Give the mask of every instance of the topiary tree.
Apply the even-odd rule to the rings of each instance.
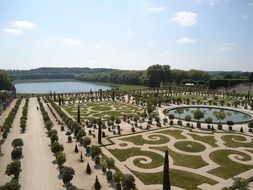
[[[91,144],[91,140],[90,137],[86,137],[88,136],[82,138],[82,144],[83,144],[85,148]]]
[[[92,171],[91,170],[89,163],[87,163],[86,169],[86,173],[90,175]]]
[[[13,160],[20,160],[22,156],[22,149],[20,148],[14,148],[11,153],[11,156]]]
[[[78,147],[79,146],[75,145],[75,152],[78,153],[79,152]]]
[[[83,128],[79,130],[78,131],[76,137],[76,139],[80,142],[83,136],[86,136],[86,133],[84,129]]]
[[[244,179],[240,177],[236,177],[238,178],[233,178],[234,182],[233,181],[233,186],[235,186],[237,190],[249,190],[249,181]]]
[[[63,181],[63,182],[65,185],[70,183],[70,181],[74,178],[72,177],[76,174],[75,173],[74,169],[70,167],[64,166],[61,170],[61,177]]]
[[[83,162],[83,155],[81,150],[80,155],[80,161]]]
[[[56,155],[56,160],[59,167],[61,168],[62,166],[66,161],[66,156],[64,152],[60,151],[61,152],[57,152]]]
[[[122,184],[123,190],[134,190],[136,187],[135,183],[135,179],[134,179],[133,175],[129,174],[125,174],[124,176],[123,174],[122,180]]]
[[[51,151],[55,154],[60,151],[63,151],[64,149],[63,145],[62,145],[57,142],[53,142],[55,143],[51,144]]]
[[[11,181],[6,183],[4,186],[0,186],[0,189],[3,190],[19,190],[21,186],[19,184],[17,180],[13,179]]]
[[[18,180],[19,175],[21,171],[21,165],[20,161],[14,161],[7,165],[6,169],[5,174],[9,176],[13,175],[14,177],[14,179]]]
[[[97,121],[98,127],[99,125],[98,132],[98,143],[101,144],[102,144],[102,121],[100,117]]]
[[[196,109],[193,113],[194,120],[195,118],[197,121],[197,127],[200,127],[201,125],[199,121],[200,121],[200,119],[204,118],[204,112],[199,109]]]
[[[101,188],[101,186],[97,176],[96,177],[94,185],[95,190],[100,190]]]
[[[92,156],[91,154],[92,158],[96,158],[94,157],[97,156],[101,153],[101,148],[95,145],[92,145],[91,148]]]
[[[96,165],[100,165],[100,159],[99,155],[95,157],[95,163]]]
[[[108,182],[112,181],[113,177],[112,179],[112,170],[111,172],[110,170],[106,172],[106,177]]]
[[[48,131],[48,137],[50,137],[54,134],[58,135],[56,134],[58,134],[56,129],[50,129],[52,130]]]
[[[50,136],[51,144],[55,142],[58,142],[59,139],[57,133],[54,133]]]
[[[115,165],[115,160],[111,157],[107,158],[107,156],[104,160],[106,166],[109,170],[113,168]]]
[[[163,190],[171,190],[170,180],[169,171],[169,161],[168,156],[168,152],[166,149],[164,161],[163,176]]]
[[[13,140],[12,143],[13,148],[22,148],[24,144],[22,139],[21,138],[17,138]]]
[[[170,124],[171,125],[173,125],[174,121],[173,121],[175,117],[174,114],[169,114]]]

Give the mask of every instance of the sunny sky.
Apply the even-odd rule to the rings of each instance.
[[[126,69],[144,69],[153,64],[168,64],[174,69],[224,70],[230,70],[253,71],[253,0],[39,0],[0,0],[0,69],[27,69],[41,67],[96,67]]]

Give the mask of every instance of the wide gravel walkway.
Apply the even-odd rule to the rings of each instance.
[[[20,178],[21,190],[59,190],[63,189],[62,182],[58,177],[57,165],[53,164],[53,160],[55,160],[49,146],[50,145],[50,141],[46,134],[45,135],[46,130],[44,127],[42,116],[40,111],[36,109],[37,105],[39,108],[38,102],[36,98],[30,98],[28,110],[27,131],[23,134],[20,135],[24,141],[23,153],[24,157],[22,160],[22,170]]]

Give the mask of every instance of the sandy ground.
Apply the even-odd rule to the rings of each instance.
[[[24,157],[22,160],[22,170],[20,178],[21,190],[59,190],[64,189],[62,185],[63,185],[62,181],[58,177],[57,165],[52,164],[54,157],[50,149],[49,144],[50,146],[50,141],[46,134],[45,135],[46,130],[44,127],[41,112],[36,109],[36,106],[38,106],[37,98],[30,98],[28,110],[27,131],[23,134],[21,136],[24,141],[23,153]]]
[[[94,161],[92,160],[90,156],[86,156],[85,154],[85,150],[82,146],[78,146],[79,150],[79,153],[74,153],[75,145],[78,144],[74,138],[72,143],[68,143],[67,140],[67,136],[65,135],[66,131],[62,131],[61,132],[60,127],[53,116],[48,107],[45,103],[44,106],[54,124],[54,130],[55,128],[58,132],[59,139],[59,143],[64,145],[64,151],[66,155],[67,160],[65,164],[64,165],[72,167],[75,171],[75,175],[72,181],[73,185],[77,186],[77,187],[82,189],[89,190],[94,189],[94,184],[96,176],[98,176],[99,181],[101,185],[102,189],[109,190],[110,190],[114,189],[112,185],[112,184],[107,182],[106,177],[103,173],[102,170],[96,167]],[[89,163],[92,170],[92,174],[90,175],[86,174],[86,169],[87,163]],[[80,151],[82,151],[84,158],[84,162],[80,162]],[[65,129],[67,129],[66,127],[65,125]]]
[[[24,104],[24,99],[21,103],[21,106],[20,106],[15,118],[11,129],[6,140],[2,146],[2,153],[0,157],[0,185],[2,185],[11,180],[11,177],[5,175],[6,166],[11,162],[11,156],[12,146],[11,144],[12,140],[18,136],[19,136],[20,132],[19,124],[20,122],[20,118]],[[8,108],[2,113],[1,118],[1,122],[0,124],[2,125],[5,119],[8,115],[11,110],[14,106],[16,102],[16,100],[14,100]],[[2,139],[2,132],[0,138]]]

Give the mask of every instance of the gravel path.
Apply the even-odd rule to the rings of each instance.
[[[22,160],[22,170],[20,178],[21,190],[59,190],[64,189],[62,185],[62,181],[58,178],[58,174],[57,165],[52,164],[53,160],[55,160],[49,146],[50,145],[50,141],[46,134],[45,135],[46,130],[44,126],[42,117],[41,112],[36,109],[36,106],[38,106],[37,98],[30,98],[28,110],[27,131],[23,134],[21,136],[24,141],[23,153],[24,157]]]

